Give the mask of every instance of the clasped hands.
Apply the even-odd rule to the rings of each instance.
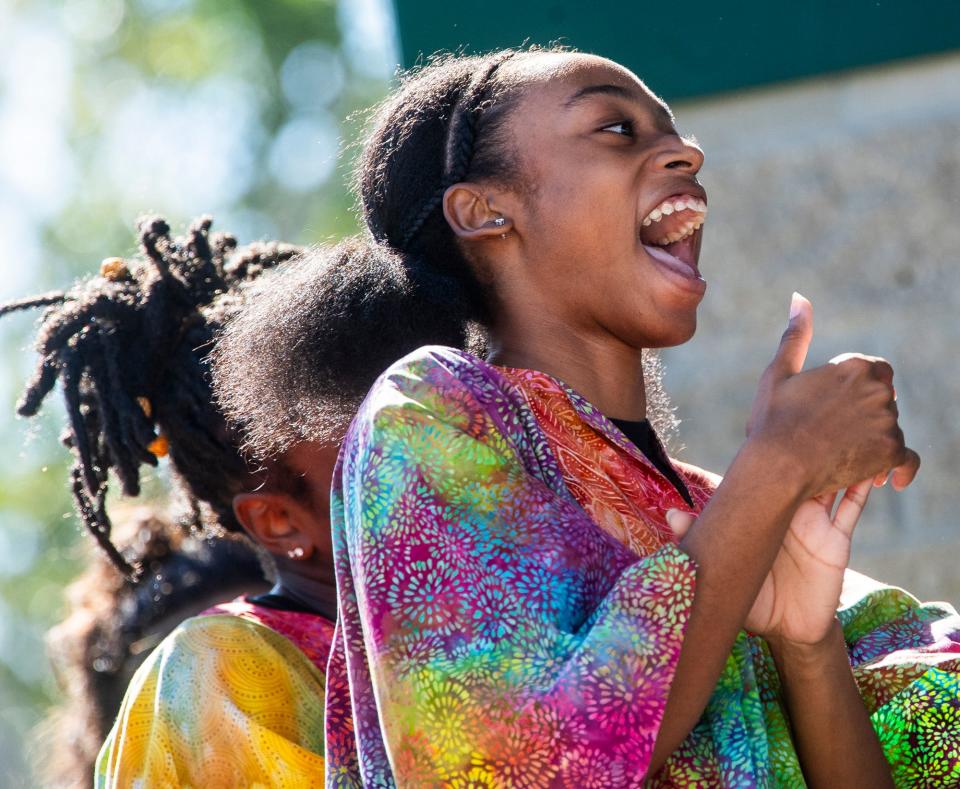
[[[789,324],[775,356],[761,378],[747,429],[748,441],[760,441],[788,453],[803,495],[776,557],[743,626],[777,646],[812,648],[825,641],[835,626],[844,573],[849,561],[852,535],[873,486],[885,485],[887,478],[898,492],[910,484],[919,469],[920,457],[906,446],[899,426],[892,367],[884,359],[856,354],[838,356],[825,366],[802,372],[813,331],[811,303],[794,293]],[[666,520],[680,538],[694,525],[694,515],[671,509]]]

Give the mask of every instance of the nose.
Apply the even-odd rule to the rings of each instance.
[[[658,168],[683,170],[691,174],[696,174],[704,164],[704,154],[701,148],[691,140],[671,134],[669,138],[665,139],[660,150],[656,153],[654,164]]]

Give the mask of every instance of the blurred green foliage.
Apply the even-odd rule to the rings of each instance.
[[[133,224],[140,212],[163,213],[178,231],[197,213],[213,213],[216,229],[233,231],[242,243],[265,236],[309,244],[355,231],[346,179],[359,121],[347,118],[376,101],[386,89],[394,57],[387,3],[315,0],[0,0],[0,274],[0,301],[66,285],[75,278],[95,272],[102,257],[131,254],[135,247]],[[0,436],[6,451],[0,459],[0,786],[29,785],[30,733],[59,694],[44,655],[43,633],[64,614],[63,588],[82,566],[91,542],[80,535],[65,486],[67,455],[57,440],[63,413],[54,397],[33,425],[13,418],[15,400],[35,361],[28,351],[36,316],[16,315],[0,321]],[[162,471],[146,487],[159,500],[165,491]]]

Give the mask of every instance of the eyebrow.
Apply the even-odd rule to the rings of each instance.
[[[638,96],[636,92],[623,86],[615,84],[597,84],[583,87],[577,91],[563,102],[563,106],[568,109],[593,96],[602,95],[610,96],[634,102],[638,102]],[[675,124],[674,116],[665,106],[657,102],[655,112],[657,120],[673,128]]]

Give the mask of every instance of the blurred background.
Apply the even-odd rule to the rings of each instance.
[[[308,244],[342,236],[357,229],[345,183],[365,109],[388,91],[398,65],[412,66],[423,53],[557,41],[613,58],[632,68],[673,105],[681,131],[695,133],[708,155],[702,178],[711,199],[701,264],[710,285],[696,339],[666,353],[667,385],[682,420],[679,457],[722,472],[738,447],[758,376],[777,345],[793,289],[806,294],[816,306],[816,329],[810,364],[850,349],[879,354],[893,360],[904,431],[925,462],[916,484],[904,494],[876,491],[856,536],[853,567],[931,598],[960,602],[958,487],[952,472],[960,466],[960,375],[956,350],[960,345],[960,5],[809,2],[794,17],[781,6],[746,1],[729,10],[714,2],[693,0],[682,6],[545,0],[485,3],[482,9],[431,0],[0,0],[0,301],[53,288],[97,271],[102,258],[133,253],[135,217],[150,210],[164,214],[178,233],[195,214],[213,213],[216,229],[232,231],[242,243],[264,237]],[[44,651],[44,634],[64,613],[63,587],[89,561],[90,541],[79,532],[65,486],[66,451],[56,441],[62,416],[53,402],[33,425],[14,418],[14,403],[35,362],[28,347],[36,315],[16,315],[0,321],[0,667],[0,786],[36,786],[29,764],[39,758],[31,733],[58,694]],[[148,495],[162,501],[166,484],[162,467],[148,485]]]

